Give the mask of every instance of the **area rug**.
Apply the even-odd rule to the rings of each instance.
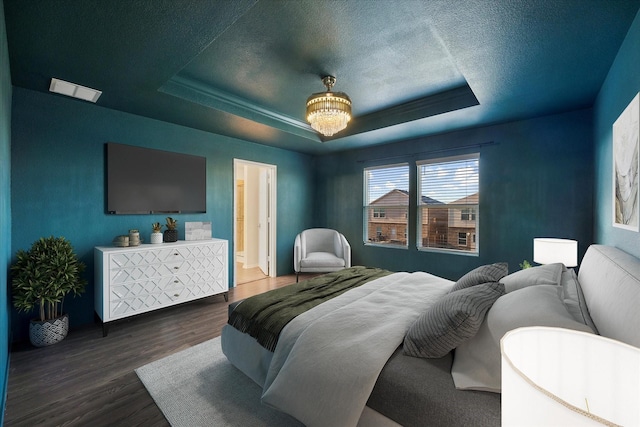
[[[175,427],[212,426],[265,426],[269,427],[298,426],[303,425],[291,417],[260,403],[261,388],[232,365],[223,354],[218,337],[136,369],[136,373],[170,424]]]

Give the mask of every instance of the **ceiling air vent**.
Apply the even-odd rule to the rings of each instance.
[[[49,91],[73,97],[94,103],[95,103],[103,92],[93,89],[61,80],[52,77]]]

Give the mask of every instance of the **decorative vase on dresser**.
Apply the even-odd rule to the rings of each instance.
[[[228,241],[214,238],[209,240],[195,241],[182,241],[160,245],[143,245],[136,247],[121,248],[115,247],[96,247],[94,251],[95,277],[95,311],[103,325],[103,335],[107,336],[109,323],[116,320],[197,299],[222,294],[228,301]]]
[[[178,231],[174,229],[175,230],[165,230],[163,234],[163,241],[166,242],[170,243],[175,242],[178,240]]]
[[[176,242],[178,239],[178,232],[176,228],[177,226],[177,221],[170,217],[166,217],[167,226],[167,230],[164,231],[164,235],[163,240],[165,242]]]
[[[150,243],[153,244],[158,244],[163,243],[162,225],[158,222],[152,224],[152,232],[150,236]]]

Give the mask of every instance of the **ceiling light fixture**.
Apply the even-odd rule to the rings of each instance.
[[[50,91],[95,103],[103,92],[94,89],[61,80],[52,77],[50,85]]]
[[[332,92],[331,90],[337,79],[333,76],[325,76],[321,79],[327,90],[326,92],[314,93],[307,99],[306,108],[306,117],[312,128],[318,132],[325,136],[331,136],[345,128],[351,119],[351,100],[345,93],[339,92]]]

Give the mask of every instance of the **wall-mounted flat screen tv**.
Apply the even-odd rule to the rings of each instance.
[[[206,213],[206,158],[204,157],[114,143],[106,143],[106,210],[108,214],[142,214],[165,213]]]

